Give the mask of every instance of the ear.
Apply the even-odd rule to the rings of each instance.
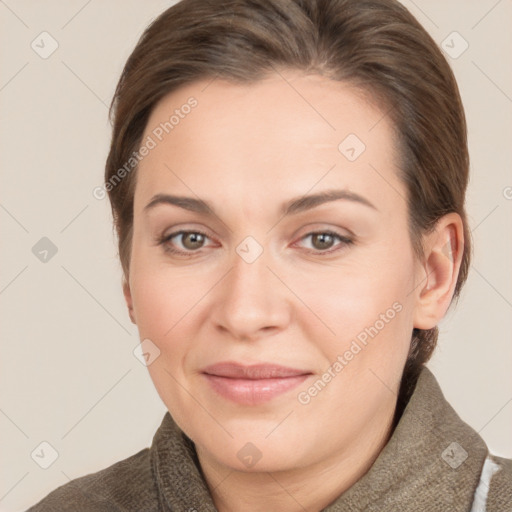
[[[123,292],[128,309],[129,315],[132,322],[132,323],[136,324],[136,321],[133,307],[133,303],[130,286],[128,281],[125,276],[124,278],[123,276],[123,285],[122,283]]]
[[[434,230],[426,235],[423,240],[424,246],[424,259],[418,274],[420,284],[416,289],[416,302],[414,316],[414,327],[420,329],[430,329],[436,326],[444,316],[449,307],[455,288],[463,255],[464,239],[463,223],[458,213],[451,213],[444,216],[437,222]]]

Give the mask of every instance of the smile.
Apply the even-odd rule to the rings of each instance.
[[[202,373],[213,390],[222,397],[239,404],[248,405],[255,405],[267,402],[280,395],[296,387],[312,374],[308,371],[269,364],[260,364],[248,366],[237,363],[226,362],[216,364],[205,368]]]

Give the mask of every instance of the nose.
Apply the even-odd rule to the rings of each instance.
[[[241,341],[249,341],[275,334],[285,329],[290,322],[292,306],[290,296],[282,282],[277,278],[275,270],[269,268],[265,251],[252,263],[245,260],[237,254],[233,256],[231,269],[216,289],[215,305],[212,312],[212,316],[216,329],[230,334],[232,338]]]

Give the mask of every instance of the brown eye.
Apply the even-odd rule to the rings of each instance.
[[[315,232],[312,232],[302,237],[301,241],[305,244],[304,248],[309,250],[308,252],[321,256],[326,255],[343,250],[354,243],[353,239],[331,231],[319,231]]]
[[[164,236],[158,240],[159,245],[163,246],[165,252],[183,256],[190,255],[194,253],[200,253],[199,249],[206,247],[205,242],[210,239],[206,234],[199,231],[189,231],[181,230]]]
[[[317,233],[312,235],[312,244],[315,248],[319,250],[323,250],[331,248],[334,242],[334,236],[328,233]]]
[[[205,241],[205,237],[203,234],[196,232],[184,232],[177,235],[181,237],[181,242],[183,246],[187,249],[192,250],[198,249],[202,247]]]

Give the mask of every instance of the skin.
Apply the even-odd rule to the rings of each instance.
[[[397,175],[398,158],[391,125],[383,111],[350,85],[317,76],[288,71],[249,85],[236,85],[218,79],[192,83],[162,98],[151,114],[144,137],[194,95],[199,104],[140,162],[134,201],[134,220],[130,273],[123,289],[132,321],[137,324],[141,340],[148,338],[160,349],[160,355],[148,368],[155,387],[177,424],[194,442],[218,511],[319,511],[333,501],[367,471],[389,438],[399,384],[414,328],[433,328],[445,314],[453,294],[462,255],[462,222],[457,214],[446,215],[425,239],[425,260],[415,258],[407,228],[406,188]],[[238,405],[216,394],[200,372],[206,365],[229,360],[248,364],[267,362],[303,369],[313,373],[300,386],[261,405]],[[350,347],[353,340],[397,302],[402,308],[306,406],[296,396],[310,387]],[[332,189],[345,189],[365,197],[375,208],[349,200],[335,200],[284,218],[279,208],[290,199]],[[216,214],[208,216],[165,203],[143,210],[156,194],[184,195],[209,201]],[[207,233],[202,244],[178,235],[165,244],[188,253],[188,257],[167,253],[157,239],[181,229]],[[338,145],[351,132],[365,143],[367,149],[352,163],[339,151]],[[235,249],[248,236],[252,236],[264,251],[253,263],[247,263]],[[262,456],[256,464],[248,468],[236,455],[250,441]],[[334,237],[325,248],[311,233],[328,231],[354,239],[350,245]]]

